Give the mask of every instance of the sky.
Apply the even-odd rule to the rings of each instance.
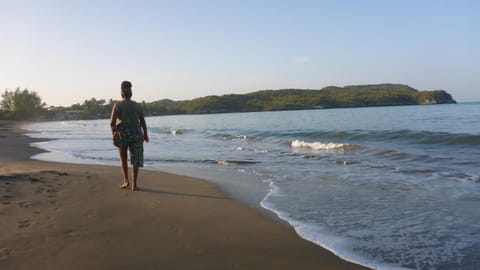
[[[120,82],[127,79],[133,83],[133,99],[147,102],[163,99],[183,100],[209,95],[238,94],[267,89],[298,88],[319,89],[331,85],[340,86],[361,84],[392,83],[407,84],[419,90],[445,89],[458,101],[480,101],[480,1],[454,0],[404,0],[400,1],[352,0],[313,1],[295,0],[254,1],[244,0],[183,0],[161,1],[55,0],[22,1],[0,0],[0,91],[26,88],[37,92],[48,105],[72,105],[94,97],[98,99],[120,99]]]

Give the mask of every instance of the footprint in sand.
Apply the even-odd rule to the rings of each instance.
[[[70,229],[66,229],[62,231],[65,237],[74,237],[78,235],[78,232]]]
[[[8,182],[6,181],[14,179],[15,177],[16,176],[4,175],[2,176],[0,176],[0,181],[5,181],[7,184]]]
[[[50,185],[49,185],[46,191],[46,193],[51,193],[49,194],[53,193],[57,193],[60,191],[56,189],[52,186]]]
[[[28,179],[31,183],[42,182],[43,182],[41,179],[33,177],[29,177]]]
[[[231,265],[232,269],[246,269],[240,265],[241,264],[232,263]]]
[[[12,252],[12,250],[7,248],[0,248],[0,261],[8,258],[8,257]]]
[[[13,197],[14,196],[7,195],[3,195],[3,198],[6,199],[6,200],[2,202],[2,204],[7,205],[11,204],[9,203],[11,202],[7,199],[12,199]]]
[[[184,231],[183,227],[179,226],[177,226],[171,225],[170,228],[172,231],[178,235],[183,235]]]
[[[10,200],[14,198],[13,196],[5,195],[3,198],[3,204],[10,204]]]
[[[21,202],[17,205],[19,205],[19,207],[26,208],[32,207],[32,203],[30,202]]]
[[[49,198],[57,198],[60,191],[56,189],[51,186],[49,186],[49,188],[45,191],[48,195],[46,196]]]
[[[60,172],[52,170],[47,170],[45,171],[41,171],[41,173],[48,174],[46,173],[51,174],[55,174],[59,176],[66,176],[69,174],[65,172]]]
[[[56,193],[57,193],[61,192],[53,186],[52,185],[48,185],[47,187],[42,186],[42,187],[37,188],[35,192],[38,194],[41,193],[47,193],[49,198],[56,197]]]
[[[95,212],[91,211],[89,211],[82,214],[82,215],[87,218],[92,219],[92,218],[96,218],[97,214],[96,216]]]
[[[19,221],[18,224],[18,228],[24,229],[30,227],[32,225],[32,221],[30,220],[25,220],[23,221]]]

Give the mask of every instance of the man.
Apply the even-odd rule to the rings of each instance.
[[[127,152],[130,151],[130,158],[133,169],[131,190],[134,191],[137,186],[137,180],[139,168],[143,166],[143,141],[148,143],[149,139],[145,120],[143,110],[139,103],[131,100],[132,94],[132,84],[128,81],[123,81],[121,84],[121,93],[122,101],[115,104],[112,110],[110,122],[112,133],[114,137],[114,143],[118,148],[120,157],[122,173],[124,178],[121,188],[129,188],[130,184],[128,174],[128,166],[127,162],[128,156]]]

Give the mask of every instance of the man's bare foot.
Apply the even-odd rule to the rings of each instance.
[[[124,182],[120,187],[121,188],[128,188],[130,186],[128,182]]]
[[[131,190],[134,191],[138,189],[137,187],[132,185]]]

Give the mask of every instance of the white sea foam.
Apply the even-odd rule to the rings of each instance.
[[[248,151],[253,152],[259,154],[263,154],[268,153],[268,150],[264,149],[259,149],[255,148],[255,149],[252,148],[238,147],[237,146],[236,150],[241,151]]]
[[[184,130],[182,129],[172,129],[170,133],[172,136],[182,135],[184,132]]]
[[[340,143],[334,143],[328,142],[330,143],[316,142],[308,142],[297,140],[295,140],[291,142],[291,146],[294,148],[309,148],[315,150],[341,150],[349,147],[352,145]]]
[[[218,165],[224,166],[228,166],[227,167],[232,165],[232,162],[224,160],[218,160],[216,161]]]

